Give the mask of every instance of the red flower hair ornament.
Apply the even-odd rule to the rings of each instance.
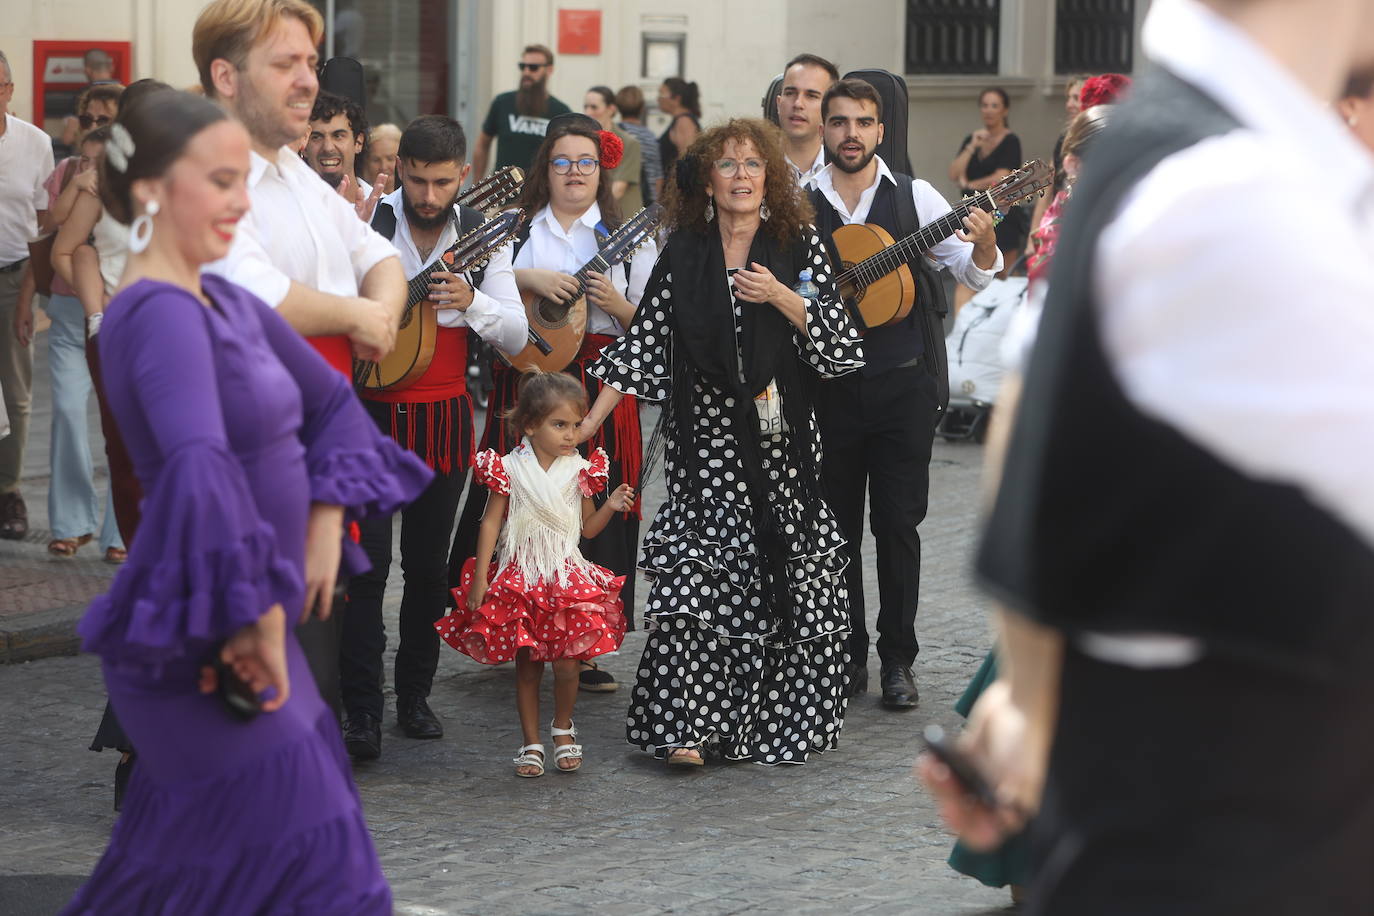
[[[606,171],[614,169],[622,162],[624,150],[623,142],[617,135],[610,131],[598,130],[600,154],[600,167]]]
[[[1115,104],[1131,89],[1132,81],[1130,77],[1117,73],[1106,73],[1087,79],[1080,91],[1080,102],[1083,110],[1102,104]]]

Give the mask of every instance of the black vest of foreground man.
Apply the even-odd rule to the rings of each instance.
[[[1097,242],[1131,189],[1169,155],[1235,129],[1238,120],[1199,90],[1162,71],[1140,84],[1096,149],[1073,198],[1056,256],[1052,283],[1007,456],[1002,484],[978,560],[979,574],[1009,607],[1065,634],[1058,722],[1042,808],[1036,821],[1032,914],[1354,914],[1374,911],[1374,737],[1369,710],[1374,707],[1374,553],[1359,536],[1291,485],[1249,477],[1163,420],[1147,415],[1129,400],[1106,353],[1093,283]],[[1167,666],[1130,665],[1086,651],[1101,634],[1133,640],[1144,634],[1175,634],[1205,647],[1198,658]],[[1236,270],[1293,270],[1292,264],[1248,264]]]

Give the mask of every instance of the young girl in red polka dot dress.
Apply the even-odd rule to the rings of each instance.
[[[630,509],[635,492],[623,483],[597,509],[591,497],[606,488],[608,471],[607,453],[597,448],[589,462],[577,453],[578,425],[587,411],[587,396],[581,383],[564,373],[533,373],[523,380],[507,423],[525,434],[521,444],[504,457],[489,449],[476,455],[475,477],[491,491],[480,527],[475,558],[467,560],[456,595],[458,609],[435,624],[440,636],[453,647],[484,664],[516,663],[517,703],[525,743],[514,760],[519,777],[542,776],[545,758],[539,730],[539,695],[545,662],[552,662],[554,673],[554,766],[562,773],[580,768],[583,752],[571,717],[579,685],[579,662],[620,648],[626,628],[620,591],[625,579],[587,561],[579,551],[579,538],[599,535],[614,512]]]

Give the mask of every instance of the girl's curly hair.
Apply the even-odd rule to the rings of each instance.
[[[781,130],[770,122],[754,118],[735,118],[701,133],[676,164],[677,173],[666,177],[664,203],[668,213],[667,224],[672,229],[689,229],[704,234],[708,226],[705,216],[710,168],[720,158],[727,141],[751,142],[766,164],[764,198],[770,212],[769,218],[761,227],[766,233],[781,242],[792,242],[801,236],[802,228],[813,220],[814,214],[808,199],[798,188],[783,151]]]

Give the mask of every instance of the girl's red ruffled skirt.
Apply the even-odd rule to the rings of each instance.
[[[619,649],[625,635],[626,624],[620,592],[625,580],[597,566],[608,582],[604,586],[578,570],[570,572],[567,586],[541,580],[528,583],[514,564],[497,572],[494,563],[486,600],[474,611],[467,610],[467,597],[473,581],[475,558],[469,558],[463,568],[460,583],[453,591],[457,609],[434,624],[441,638],[455,649],[486,665],[513,661],[519,649],[529,648],[531,660],[589,659]]]

